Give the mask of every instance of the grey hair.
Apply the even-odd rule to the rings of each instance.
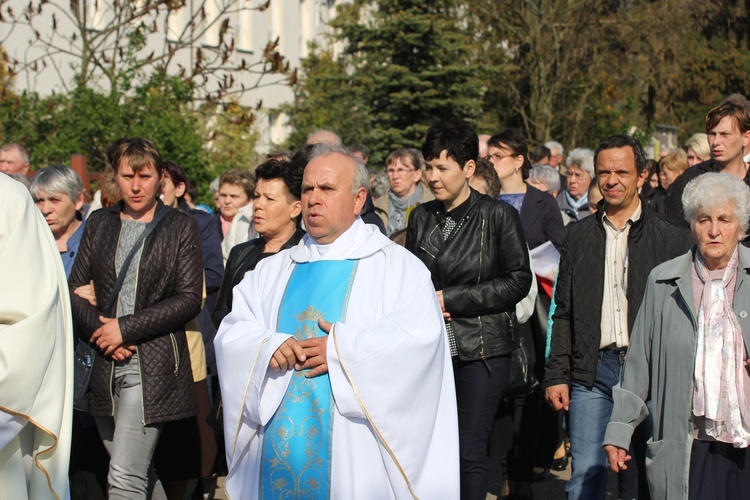
[[[30,190],[32,197],[36,201],[41,198],[43,194],[52,195],[61,193],[66,195],[75,203],[79,196],[83,195],[83,186],[82,181],[78,174],[71,168],[65,165],[56,164],[42,169],[35,174]]]
[[[701,211],[705,211],[731,204],[743,230],[747,230],[750,219],[750,188],[742,181],[727,173],[706,173],[690,181],[685,188],[682,197],[682,203],[686,219],[692,227]]]
[[[535,164],[530,171],[528,180],[545,185],[548,191],[554,191],[559,192],[561,187],[560,177],[558,171],[549,165],[541,164]]]
[[[214,194],[218,192],[220,187],[220,177],[216,177],[209,185],[209,189],[212,194]]]
[[[544,144],[544,146],[551,150],[557,150],[560,156],[564,156],[564,151],[563,147],[559,142],[555,141],[549,141]]]
[[[594,152],[587,148],[575,148],[569,152],[566,162],[567,168],[576,167],[587,173],[592,179],[595,177],[594,164]]]
[[[355,177],[352,189],[352,193],[357,193],[361,187],[368,191],[369,181],[369,173],[363,161],[354,155],[344,146],[327,143],[319,143],[314,146],[307,165],[318,157],[326,156],[332,154],[339,154],[351,160],[355,165]]]
[[[371,193],[374,198],[379,198],[379,197],[387,194],[390,188],[390,183],[387,176],[384,172],[378,172],[375,177],[371,184]]]
[[[332,144],[338,145],[342,145],[342,142],[339,136],[334,132],[330,130],[324,129],[320,129],[312,132],[308,134],[306,144],[318,144],[323,142],[332,143],[328,141],[313,141],[314,138],[319,135],[322,136],[328,136],[329,139],[333,140]]]
[[[16,143],[7,143],[0,148],[0,151],[10,151],[14,150],[18,152],[20,158],[23,163],[28,164],[30,163],[30,155],[27,148],[20,144]]]

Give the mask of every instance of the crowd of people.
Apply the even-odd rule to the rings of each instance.
[[[533,148],[515,128],[481,136],[466,122],[454,121],[431,126],[420,149],[400,148],[388,153],[382,171],[367,168],[368,149],[359,143],[344,147],[334,131],[316,130],[298,152],[273,151],[256,168],[227,171],[212,183],[213,206],[197,204],[197,186],[147,138],[122,138],[108,148],[109,168],[92,198],[75,170],[55,164],[31,173],[29,151],[17,142],[0,147],[0,275],[0,498],[214,499],[218,477],[226,476],[225,490],[232,499],[331,498],[485,499],[491,475],[502,477],[500,497],[527,499],[548,470],[572,469],[565,491],[570,499],[605,499],[609,469],[617,474],[618,498],[742,498],[750,486],[750,299],[745,278],[750,272],[750,170],[750,101],[735,93],[708,111],[704,133],[695,133],[682,147],[649,160],[640,142],[628,134],[603,138],[596,149],[574,148],[568,152],[555,140]]]

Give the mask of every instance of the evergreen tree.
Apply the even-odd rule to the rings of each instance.
[[[384,159],[391,150],[401,147],[421,147],[427,129],[431,124],[455,118],[473,121],[481,112],[480,105],[489,71],[476,60],[477,43],[460,3],[449,0],[430,1],[426,0],[356,0],[351,4],[340,7],[337,17],[332,23],[335,40],[344,47],[338,60],[333,61],[329,54],[316,52],[306,61],[297,91],[298,101],[296,109],[290,109],[291,123],[295,130],[289,145],[300,146],[302,137],[315,128],[329,128],[340,134],[345,143],[364,143],[371,151],[370,159],[373,165],[381,166]]]

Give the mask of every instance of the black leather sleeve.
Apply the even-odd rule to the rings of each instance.
[[[513,208],[498,202],[491,212],[486,223],[492,226],[488,234],[486,244],[495,246],[492,252],[479,251],[480,255],[462,256],[454,256],[458,258],[471,258],[477,260],[492,254],[496,256],[498,272],[494,278],[469,285],[448,286],[443,288],[443,297],[446,310],[459,316],[474,316],[499,313],[505,311],[514,312],[516,304],[528,294],[532,281],[526,242],[520,219]]]

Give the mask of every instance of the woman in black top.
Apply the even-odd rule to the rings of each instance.
[[[426,161],[426,179],[437,200],[423,203],[412,211],[407,228],[406,248],[415,254],[430,270],[446,324],[448,343],[453,361],[458,411],[461,476],[461,499],[466,500],[484,499],[487,492],[488,472],[487,468],[489,432],[510,371],[510,354],[516,345],[517,327],[514,306],[528,294],[532,280],[524,234],[518,214],[512,207],[471,189],[467,183],[474,170],[478,151],[478,137],[468,124],[456,123],[430,128],[422,151]]]

